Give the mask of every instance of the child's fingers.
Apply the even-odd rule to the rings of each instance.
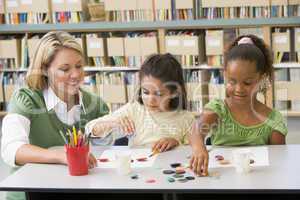
[[[161,140],[160,139],[156,145],[156,149],[160,151],[158,152],[161,152],[161,148],[163,144],[163,141]]]
[[[192,156],[191,160],[190,158],[190,162],[189,165],[190,163],[190,168],[193,170],[194,156]]]
[[[156,148],[158,142],[155,142],[152,147],[152,151],[154,151],[158,148]]]
[[[127,134],[131,132],[130,129],[130,128],[126,119],[127,118],[121,118],[120,121],[121,128],[123,133],[127,135]]]
[[[167,151],[171,149],[176,145],[172,143],[169,143],[166,148],[166,152]]]
[[[127,129],[127,133],[132,133],[133,131],[132,123],[130,119],[128,117],[124,117],[124,121]]]
[[[206,176],[207,174],[208,176],[208,158],[206,157],[205,159],[204,157],[203,170],[202,174]]]
[[[202,174],[202,170],[203,160],[201,156],[199,159],[198,157],[198,161],[196,167],[196,171],[198,175],[201,175]]]
[[[198,158],[196,157],[195,156],[192,164],[192,168],[193,170],[197,175],[197,168]]]
[[[162,152],[166,151],[169,144],[169,142],[165,141],[167,142],[163,142],[160,148],[160,152]]]
[[[133,121],[134,120],[129,119],[130,125],[132,130],[132,134],[135,130],[135,125]]]

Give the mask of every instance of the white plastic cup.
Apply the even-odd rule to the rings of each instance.
[[[128,175],[131,171],[131,156],[130,152],[119,152],[115,155],[116,159],[116,168],[119,174],[122,175]]]
[[[251,171],[250,162],[250,158],[252,154],[250,150],[248,149],[236,149],[238,150],[233,150],[232,155],[233,153],[233,162],[237,172],[243,174],[249,173]]]

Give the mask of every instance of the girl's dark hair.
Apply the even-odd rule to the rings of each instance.
[[[273,61],[271,56],[271,52],[269,48],[264,42],[263,40],[254,35],[242,35],[235,39],[234,41],[228,48],[225,52],[224,61],[225,66],[224,64],[225,69],[230,61],[241,59],[241,60],[245,60],[256,63],[256,67],[257,71],[268,78],[271,84],[273,81],[273,73],[274,75]],[[245,37],[249,38],[252,40],[253,44],[238,44],[239,41]]]
[[[145,76],[151,76],[159,80],[164,84],[166,84],[165,87],[168,88],[171,94],[178,93],[175,97],[170,100],[169,108],[172,110],[181,109],[187,109],[187,98],[184,80],[183,75],[183,71],[181,65],[174,56],[168,53],[166,54],[154,54],[148,57],[146,61],[143,63],[139,72],[139,77],[140,83]],[[141,93],[141,88],[139,88],[137,99],[139,103],[143,104]]]

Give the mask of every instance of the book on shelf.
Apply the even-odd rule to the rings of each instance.
[[[30,24],[42,24],[49,23],[50,21],[50,12],[49,1],[47,0],[29,0],[31,1],[25,0],[6,0],[5,5],[6,9],[5,22],[8,24],[19,24],[23,23]]]
[[[300,16],[300,0],[289,0],[288,3],[288,17],[295,17]]]
[[[130,67],[141,66],[148,56],[152,54],[158,53],[158,41],[156,32],[131,32],[127,33],[124,39],[125,60],[125,65]]]
[[[128,101],[131,101],[137,98],[138,92],[140,88],[139,84],[139,79],[138,72],[126,72],[124,78],[125,78],[125,82],[127,91],[127,97]]]
[[[201,5],[197,1],[196,4],[198,6],[202,6],[202,18],[212,19],[217,18],[233,19],[234,18],[266,18],[270,16],[270,11],[269,0],[242,0],[238,1],[234,0],[229,0],[225,1],[219,0],[202,0]],[[200,8],[196,8],[197,11]]]
[[[270,12],[271,12],[270,16],[273,17],[288,17],[288,0],[271,0],[271,8]]]
[[[153,0],[146,0],[148,1],[141,0],[137,0],[137,14],[135,18],[135,20],[140,21],[154,21],[155,19],[154,14],[155,16],[153,4]]]
[[[290,41],[290,33],[289,29],[283,28],[275,28],[273,33],[272,34],[272,49],[274,56],[274,63],[289,62],[290,60],[290,54],[291,50]]]
[[[275,108],[282,111],[287,110],[290,108],[290,101],[288,101],[288,92],[287,87],[281,87],[284,86],[280,83],[286,83],[290,80],[289,75],[289,69],[287,68],[285,69],[277,69],[275,72],[275,81],[274,86],[275,98],[274,100]]]
[[[190,20],[194,19],[194,15],[193,11],[194,1],[192,0],[171,0],[172,10],[172,19],[179,20]]]
[[[171,0],[153,0],[153,4],[154,10],[155,21],[165,21],[172,20],[172,11]]]
[[[112,21],[127,22],[136,20],[138,15],[137,2],[137,0],[127,0],[123,1],[117,0],[106,0],[104,1],[105,9],[108,21]]]
[[[296,88],[298,88],[300,83],[300,69],[289,69],[290,75],[290,86]],[[296,98],[299,96],[294,93],[298,93],[298,89],[296,89],[296,91],[288,91],[288,92],[296,95],[293,95],[293,99],[291,99],[291,110],[294,111],[300,111],[300,98]]]
[[[52,11],[52,15],[53,23],[77,23],[82,22],[88,19],[88,17],[87,0],[51,0]]]
[[[300,28],[295,28],[295,38],[294,36],[295,42],[295,48],[296,58],[296,62],[300,63]]]
[[[203,100],[202,83],[202,71],[200,70],[190,70],[192,71],[187,71],[184,73],[184,77],[186,85],[187,99],[188,102],[187,103],[188,110],[197,112],[201,112],[203,104]]]
[[[92,60],[92,66],[97,66],[97,67],[106,65],[105,56],[106,55],[105,52],[104,39],[100,36],[97,34],[87,34],[86,39],[87,45],[87,54],[88,58]]]
[[[96,73],[97,93],[98,91],[100,96],[104,101],[108,103],[111,109],[112,112],[128,102],[127,93],[125,82],[125,73],[123,72],[117,72],[113,73]],[[113,93],[111,92],[114,91]]]
[[[0,84],[3,84],[0,90],[1,96],[2,101],[3,99],[4,104],[4,108],[7,108],[7,106],[14,92],[25,85],[25,80],[26,74],[24,73],[16,73],[8,72],[2,75],[2,83]]]
[[[111,65],[114,66],[125,66],[125,55],[124,42],[124,38],[122,37],[111,37],[107,38],[107,50],[108,56],[110,59]]]
[[[201,45],[204,41],[204,35],[202,32],[194,31],[169,31],[166,35],[165,40],[166,52],[173,54],[177,59],[183,66],[188,67],[196,66],[202,63],[204,58],[203,57],[204,52],[202,50]]]
[[[205,40],[205,44],[207,60],[208,65],[213,66],[222,66],[223,64],[223,54],[226,48],[233,42],[237,35],[237,30],[235,29],[225,29],[221,30],[207,30],[206,33]]]
[[[20,67],[21,61],[21,41],[22,40],[9,37],[9,38],[4,39],[0,39],[0,67],[3,69],[16,69]]]

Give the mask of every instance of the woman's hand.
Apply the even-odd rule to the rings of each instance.
[[[200,147],[193,149],[193,153],[192,157],[190,161],[190,166],[193,171],[199,176],[207,176],[208,174],[208,169],[209,155],[207,150],[206,147]]]
[[[59,164],[63,164],[68,165],[67,157],[66,154],[66,150],[60,149],[51,150],[56,154],[57,159],[57,163]],[[97,165],[97,160],[92,153],[89,153],[88,163],[89,161],[88,165],[90,169],[96,167]]]
[[[175,147],[179,145],[179,143],[176,139],[172,138],[168,137],[170,138],[163,138],[154,143],[153,148],[152,146],[152,151],[156,151],[163,152],[174,148]]]
[[[97,165],[97,160],[93,154],[91,153],[89,153],[89,169],[95,168]]]

